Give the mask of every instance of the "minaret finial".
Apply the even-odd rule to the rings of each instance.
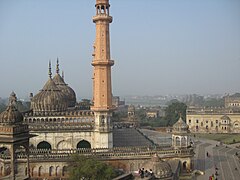
[[[64,71],[62,71],[62,78],[64,81]]]
[[[17,98],[15,93],[14,92],[13,90],[11,94],[10,93],[9,102],[9,106],[15,106],[17,101]]]
[[[56,73],[59,74],[59,60],[57,56],[57,62],[56,69]]]
[[[49,78],[52,78],[51,65],[51,60],[49,60],[49,71],[48,75],[49,73]]]

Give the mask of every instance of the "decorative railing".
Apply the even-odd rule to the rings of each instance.
[[[74,110],[70,110],[61,112],[31,112],[33,111],[25,112],[24,114],[25,118],[32,117],[47,117],[51,116],[66,117],[74,117],[85,116],[83,117],[90,116],[94,116],[94,112],[90,110],[78,110],[72,109]]]
[[[94,156],[100,159],[116,159],[120,158],[122,159],[131,157],[132,158],[148,158],[152,156],[152,155],[156,153],[161,157],[170,157],[174,156],[174,157],[187,155],[185,156],[193,155],[193,149],[191,148],[179,149],[168,148],[154,147],[123,147],[119,148],[115,148],[107,149],[109,148],[87,149],[83,149],[85,148],[77,149],[64,149],[60,150],[52,149],[54,150],[40,149],[30,149],[29,154],[29,159],[33,161],[35,160],[42,161],[55,161],[70,160],[70,159],[73,154],[77,154],[89,156]],[[26,159],[27,157],[26,153],[21,152],[16,154],[17,159]],[[0,159],[10,159],[10,156],[1,154]]]
[[[51,131],[68,130],[76,129],[87,130],[92,130],[94,127],[94,123],[88,123],[90,124],[84,123],[74,123],[70,124],[29,124],[29,129],[35,131]]]

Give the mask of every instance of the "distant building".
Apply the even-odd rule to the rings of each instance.
[[[240,93],[236,93],[230,96],[230,95],[225,96],[225,107],[228,108],[240,108]]]
[[[157,110],[148,110],[146,113],[147,118],[158,118],[159,116],[159,111]]]
[[[119,96],[113,96],[112,99],[112,105],[117,108],[121,106],[125,106],[125,101],[121,101]]]
[[[193,132],[201,132],[222,133],[240,133],[240,93],[236,93],[236,94],[229,96],[228,94],[225,98],[225,107],[212,107],[208,108],[202,107],[189,107],[187,108],[186,117],[186,122],[189,126],[190,131]]]

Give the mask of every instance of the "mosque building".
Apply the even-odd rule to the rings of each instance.
[[[152,170],[158,179],[178,179],[180,172],[189,173],[193,168],[193,158],[194,154],[193,149],[189,144],[188,134],[188,126],[180,119],[174,127],[173,141],[172,146],[165,148],[159,146],[140,133],[138,129],[133,128],[119,129],[113,129],[112,115],[115,108],[112,102],[111,67],[115,64],[110,55],[110,42],[109,25],[112,21],[110,14],[110,7],[109,0],[96,0],[96,14],[93,18],[93,21],[96,25],[96,36],[94,44],[94,48],[92,64],[93,68],[93,101],[90,109],[83,109],[79,107],[76,101],[76,95],[73,89],[64,81],[64,77],[59,74],[59,62],[57,59],[56,73],[52,78],[52,68],[49,61],[49,68],[48,79],[41,90],[36,94],[31,96],[31,110],[22,114],[15,108],[16,96],[14,92],[10,95],[8,108],[0,115],[0,179],[68,179],[67,167],[72,155],[77,154],[94,156],[114,166],[115,168],[124,170],[124,172],[133,173],[144,166]],[[132,123],[136,121],[134,114],[135,109],[129,108],[129,121]]]

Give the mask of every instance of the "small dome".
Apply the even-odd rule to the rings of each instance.
[[[68,107],[74,107],[76,103],[76,95],[73,89],[66,84],[63,79],[59,74],[56,74],[53,79],[53,80],[56,85],[66,96],[68,103]]]
[[[183,120],[181,116],[180,116],[179,120],[173,125],[173,133],[188,133],[188,129],[189,127]]]
[[[148,162],[143,165],[144,169],[148,170],[152,169],[154,174],[156,178],[167,178],[172,176],[172,170],[170,164],[165,161],[161,160],[157,154],[155,154]]]
[[[0,124],[9,125],[17,124],[22,122],[23,120],[23,115],[18,111],[16,107],[15,108],[17,97],[16,99],[16,95],[13,91],[13,94],[12,92],[9,98],[9,104],[6,110],[1,113],[0,116]]]
[[[31,104],[31,108],[32,108],[34,112],[56,112],[65,111],[67,110],[67,106],[68,104],[67,99],[64,93],[58,88],[54,82],[51,77],[51,67],[49,67],[49,79],[46,83],[41,91],[32,98]],[[49,66],[51,66],[50,63]]]

